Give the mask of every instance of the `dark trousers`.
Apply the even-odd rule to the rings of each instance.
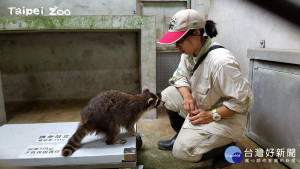
[[[166,111],[169,117],[170,121],[170,123],[173,129],[174,129],[178,134],[183,124],[185,119],[178,114],[178,113],[167,109]]]

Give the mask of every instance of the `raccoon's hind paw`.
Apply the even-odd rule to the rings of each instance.
[[[135,132],[134,134],[131,135],[138,137],[136,136],[139,136],[139,134]]]
[[[137,132],[133,131],[128,131],[129,134],[133,136],[138,136],[139,134]]]
[[[116,141],[115,144],[125,144],[127,141],[124,139],[120,139]]]

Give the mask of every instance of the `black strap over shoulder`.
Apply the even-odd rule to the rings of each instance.
[[[210,51],[211,51],[218,48],[224,48],[224,47],[219,45],[215,45],[215,46],[210,47],[208,51],[202,55],[195,65],[193,69],[193,74],[195,71],[202,62],[206,57]]]

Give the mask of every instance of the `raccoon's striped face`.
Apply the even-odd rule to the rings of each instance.
[[[150,92],[148,88],[147,88],[143,90],[143,95],[146,95],[148,99],[147,102],[147,106],[148,110],[150,110],[154,108],[158,108],[162,102],[161,103],[161,99],[158,96],[153,93]]]
[[[158,108],[159,107],[161,103],[161,99],[156,95],[152,93],[150,93],[151,98],[149,99],[148,100],[148,104],[149,108],[152,108],[150,109],[154,108]]]
[[[156,108],[158,108],[162,102],[161,103],[161,99],[157,96],[155,107]]]

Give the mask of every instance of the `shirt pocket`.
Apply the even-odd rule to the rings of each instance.
[[[210,109],[211,107],[211,105],[209,99],[209,91],[211,88],[211,87],[210,83],[203,83],[199,84],[196,88],[196,97],[198,109],[205,109],[203,110]]]
[[[197,94],[198,93],[202,95],[207,95],[208,91],[210,88],[210,84],[208,83],[203,83],[199,85],[196,87]]]

